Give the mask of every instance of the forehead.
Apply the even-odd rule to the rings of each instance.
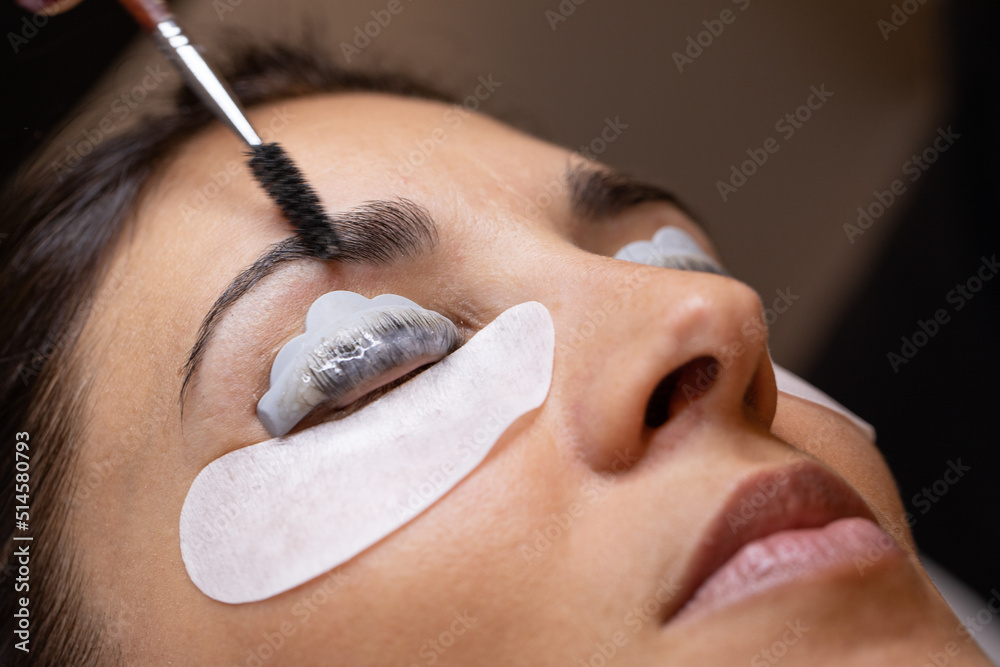
[[[287,150],[330,212],[351,209],[367,201],[405,197],[427,208],[445,232],[484,207],[522,213],[532,208],[534,191],[563,177],[571,154],[461,107],[382,94],[345,94],[293,99],[252,110],[250,117],[265,141],[277,141]],[[199,263],[205,255],[213,257],[216,270],[230,276],[250,263],[265,245],[290,235],[290,228],[250,174],[243,144],[226,130],[217,125],[186,144],[171,161],[143,204],[130,253],[141,253],[144,245],[155,250],[154,256],[141,258],[144,265],[156,266],[160,248],[170,248],[172,270],[181,269],[175,261],[184,255]],[[565,222],[558,201],[541,215],[531,216],[536,223],[548,218]],[[220,255],[232,257],[235,263],[224,267]]]
[[[383,94],[351,94],[319,96],[277,103],[251,113],[252,122],[261,129],[265,141],[279,141],[294,158],[331,211],[355,207],[359,202],[403,193],[410,198],[445,199],[444,192],[474,203],[482,196],[517,192],[521,186],[532,184],[540,174],[560,173],[568,161],[567,151],[521,133],[487,117],[467,111],[463,107]],[[234,137],[220,129],[212,135],[218,143],[217,154],[222,154],[222,143],[243,149]],[[483,188],[484,182],[497,187]]]

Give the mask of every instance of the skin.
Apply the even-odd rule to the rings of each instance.
[[[228,131],[215,126],[188,142],[147,192],[130,235],[117,249],[95,313],[85,329],[79,365],[91,388],[93,413],[81,452],[72,521],[93,609],[108,620],[110,639],[121,642],[127,664],[427,665],[518,664],[583,665],[620,631],[627,641],[615,649],[620,665],[745,664],[782,637],[786,622],[801,621],[809,630],[781,658],[785,665],[919,665],[952,641],[960,649],[949,665],[988,665],[918,565],[893,480],[877,450],[852,423],[831,410],[776,392],[765,341],[746,338],[740,328],[761,315],[757,293],[737,280],[703,273],[642,267],[610,258],[621,246],[673,223],[709,243],[695,225],[670,204],[644,204],[599,224],[574,219],[564,192],[534,217],[523,214],[550,183],[561,180],[571,154],[472,114],[406,179],[397,174],[399,161],[444,122],[442,104],[368,94],[297,99],[252,111],[254,124],[271,128],[333,212],[379,198],[405,197],[427,208],[440,227],[434,253],[383,267],[312,262],[287,268],[269,278],[235,307],[215,334],[181,414],[178,398],[182,368],[203,316],[226,285],[267,247],[292,233],[243,167],[199,207],[196,195],[229,163],[242,164],[242,147]],[[485,462],[432,508],[339,569],[257,604],[227,605],[207,598],[190,582],[180,555],[178,521],[186,493],[201,468],[230,451],[270,438],[254,414],[277,349],[303,330],[305,311],[319,295],[337,289],[402,295],[445,315],[469,335],[515,304],[535,300],[549,307],[556,333],[554,375],[547,402],[508,428]],[[862,575],[853,566],[794,582],[692,621],[671,619],[682,600],[670,597],[649,620],[626,626],[626,614],[655,596],[661,582],[683,581],[700,537],[740,480],[814,456],[853,485],[908,554],[877,559]],[[675,414],[658,430],[644,426],[643,416],[654,387],[668,374],[696,357],[713,356],[736,341],[745,346],[699,401],[675,400]],[[536,536],[577,502],[583,510],[544,550],[534,548]],[[611,300],[617,312],[582,338],[571,335]],[[617,461],[624,451],[633,460],[625,470]],[[278,111],[292,118],[282,129]]]

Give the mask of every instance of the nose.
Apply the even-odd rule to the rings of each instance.
[[[711,420],[728,428],[769,429],[774,416],[777,393],[766,344],[767,328],[763,321],[761,301],[756,292],[742,282],[714,274],[658,268],[601,258],[579,273],[588,278],[572,287],[577,294],[572,307],[560,307],[556,321],[557,351],[553,389],[566,412],[569,440],[593,469],[609,468],[626,444],[648,443],[656,431],[678,421]]]

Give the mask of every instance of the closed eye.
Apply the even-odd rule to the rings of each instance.
[[[290,430],[289,435],[325,422],[336,421],[347,417],[361,410],[381,398],[392,390],[400,386],[436,364],[436,361],[422,366],[407,373],[374,389],[346,406],[338,406],[332,401],[327,401],[318,405]]]
[[[285,344],[273,361],[269,389],[258,402],[257,413],[261,422],[272,436],[281,437],[320,407],[325,416],[358,410],[358,401],[370,401],[382,394],[376,391],[398,380],[405,381],[412,373],[444,358],[459,346],[462,338],[456,326],[443,316],[395,295],[381,295],[370,300],[356,293],[340,291],[325,294],[313,303],[306,318],[306,332]]]

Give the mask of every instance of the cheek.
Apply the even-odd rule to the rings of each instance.
[[[790,444],[822,461],[842,476],[858,490],[879,517],[883,527],[906,549],[914,552],[915,546],[904,516],[904,509],[893,477],[878,449],[851,421],[833,411],[806,400],[780,392],[772,433]]]

